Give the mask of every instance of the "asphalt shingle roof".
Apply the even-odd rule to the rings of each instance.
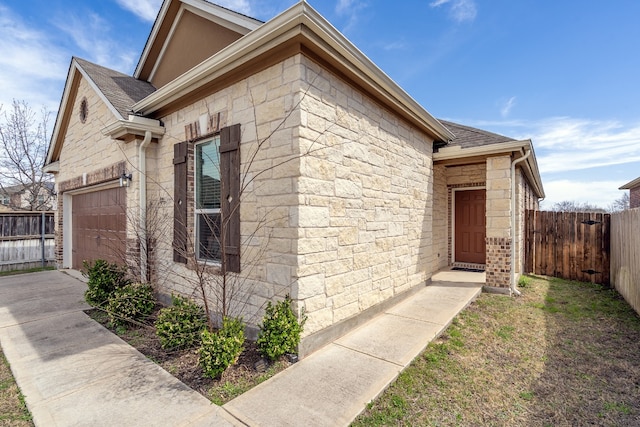
[[[460,146],[462,149],[515,141],[514,139],[508,137],[483,130],[466,126],[452,122],[442,120],[438,120],[456,136],[447,146]]]
[[[154,92],[157,89],[149,83],[127,75],[76,57],[75,60],[87,74],[122,117],[126,119],[130,113],[132,105]]]

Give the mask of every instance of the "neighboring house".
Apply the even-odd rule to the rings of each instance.
[[[517,141],[477,129],[435,119],[304,1],[264,23],[201,0],[165,0],[132,77],[77,58],[72,59],[44,170],[55,174],[58,194],[57,239],[58,265],[63,268],[81,268],[83,259],[124,259],[166,292],[192,293],[185,283],[194,275],[195,262],[223,266],[245,283],[241,315],[255,327],[267,301],[290,294],[297,308],[308,316],[300,351],[303,356],[384,306],[429,283],[434,271],[453,265],[487,269],[487,287],[507,292],[523,266],[523,210],[536,208],[544,195],[531,141]]]
[[[629,208],[636,208],[640,207],[640,177],[639,177],[622,186],[618,188],[621,190],[630,190],[629,195]]]
[[[43,182],[37,192],[31,192],[29,186],[21,184],[10,186],[0,186],[0,210],[5,211],[43,210],[47,211],[53,209],[55,204],[53,193],[54,183]]]

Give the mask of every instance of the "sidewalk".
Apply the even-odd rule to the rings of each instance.
[[[0,278],[0,343],[37,426],[130,426],[213,426],[236,425],[275,426],[300,425],[323,426],[347,425],[438,335],[447,327],[453,318],[481,292],[483,277],[477,273],[442,272],[435,275],[433,283],[366,324],[221,407],[213,405],[198,393],[190,389],[83,313],[87,307],[82,296],[87,286],[81,281],[58,270]]]

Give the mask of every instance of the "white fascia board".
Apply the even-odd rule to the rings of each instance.
[[[42,167],[42,171],[45,173],[49,173],[54,174],[59,172],[60,170],[60,166],[59,161],[57,161],[49,163]]]
[[[468,148],[464,149],[459,146],[446,146],[439,149],[438,152],[433,153],[433,161],[440,161],[487,155],[493,155],[512,152],[527,148],[531,148],[532,145],[530,140],[526,140],[522,141],[516,141],[496,144],[492,144]]]
[[[439,151],[433,154],[433,162],[439,161],[454,160],[482,156],[487,156],[503,154],[509,154],[515,152],[519,152],[522,157],[527,150],[531,150],[531,155],[524,162],[527,170],[533,182],[532,183],[536,192],[540,198],[544,198],[545,196],[541,180],[534,149],[531,140],[517,141],[473,147],[464,149],[459,146],[441,147]]]
[[[187,6],[188,10],[201,16],[209,19],[225,27],[242,34],[246,34],[262,25],[262,21],[258,20],[222,7],[216,4],[201,0],[181,0],[184,6]]]
[[[207,18],[216,17],[215,22],[240,33],[245,34],[257,28],[263,24],[261,21],[239,14],[204,0],[177,0],[182,2],[181,9],[186,5],[191,6],[190,10],[197,13],[199,15]],[[142,68],[148,57],[150,50],[156,39],[160,28],[165,19],[171,0],[164,0],[161,8],[156,19],[133,76],[139,79]],[[209,17],[203,15],[202,12],[208,13]]]
[[[137,79],[139,79],[143,64],[145,63],[148,56],[151,48],[156,38],[162,22],[164,21],[171,0],[163,0],[161,8],[151,30],[151,32],[146,43],[133,75]]]
[[[45,162],[45,167],[51,163],[56,143],[59,136],[61,125],[61,120],[64,115],[72,87],[73,79],[76,69],[74,65],[75,60],[72,58],[69,68],[59,108],[57,114],[49,145]]]
[[[134,116],[130,115],[128,120],[118,120],[108,125],[104,128],[102,130],[103,135],[116,139],[128,134],[140,136],[144,136],[146,131],[150,131],[153,138],[161,138],[165,132],[165,128],[160,125],[160,121],[141,117]]]
[[[303,0],[243,37],[150,95],[133,106],[134,111],[147,115],[178,99],[186,93],[213,80],[217,77],[233,69],[266,51],[298,35],[304,35],[316,43],[323,42],[320,46],[338,61],[369,83],[374,90],[394,105],[426,124],[433,133],[445,141],[453,139],[454,135],[392,80],[327,21]],[[327,45],[332,51],[327,51]]]
[[[625,184],[623,186],[619,187],[619,190],[623,190],[630,189],[640,186],[640,177]]]

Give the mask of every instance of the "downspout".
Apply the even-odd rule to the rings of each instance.
[[[510,287],[510,291],[517,296],[521,296],[521,292],[517,289],[516,284],[515,259],[516,249],[515,245],[516,239],[516,195],[515,172],[515,168],[516,164],[525,160],[532,154],[530,148],[525,154],[525,155],[511,162],[511,168],[511,236],[512,240],[511,245],[511,264]]]
[[[146,194],[146,149],[150,144],[152,137],[152,132],[147,130],[145,133],[144,138],[138,148],[138,158],[139,162],[138,166],[139,174],[139,206],[140,210],[139,215],[139,229],[140,251],[140,267],[141,283],[148,283],[147,270],[148,259],[147,254],[147,217],[146,205],[147,201]]]

